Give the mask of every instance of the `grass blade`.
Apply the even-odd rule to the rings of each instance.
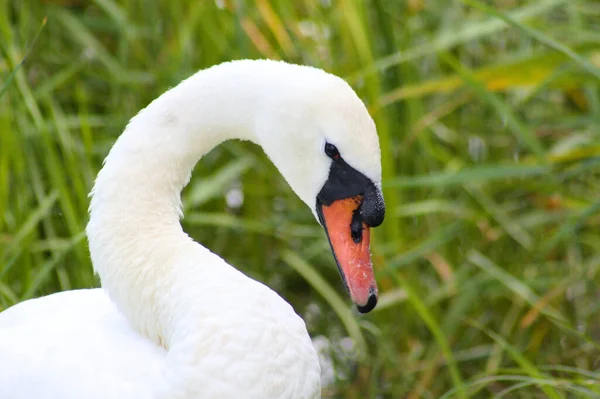
[[[600,80],[600,69],[593,65],[587,60],[565,45],[556,41],[550,37],[535,29],[516,20],[505,14],[501,13],[477,0],[459,0],[463,3],[479,9],[502,20],[512,26],[527,34],[552,49],[564,54],[575,62],[595,77]]]
[[[545,150],[540,142],[535,135],[519,117],[497,96],[493,93],[489,92],[482,83],[477,80],[472,73],[463,66],[453,57],[447,53],[443,53],[440,57],[457,72],[465,81],[468,85],[479,97],[490,105],[496,112],[501,120],[505,120],[507,125],[515,136],[527,146],[534,153],[541,164],[546,164]]]

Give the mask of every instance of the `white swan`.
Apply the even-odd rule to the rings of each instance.
[[[320,398],[319,364],[304,323],[281,297],[259,282],[255,282],[188,237],[180,228],[181,206],[180,193],[200,157],[225,140],[236,138],[259,143],[297,194],[307,204],[325,228],[344,281],[359,310],[366,312],[374,307],[378,296],[369,254],[369,228],[381,224],[384,214],[381,184],[380,150],[375,126],[361,101],[343,80],[317,69],[278,62],[245,60],[227,63],[201,71],[159,97],[132,119],[106,159],[93,188],[87,232],[93,264],[104,288],[64,292],[21,303],[0,314],[0,399],[35,398]]]

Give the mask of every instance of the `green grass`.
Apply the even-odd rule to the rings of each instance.
[[[600,398],[600,33],[600,3],[587,0],[535,0],[279,1],[181,1],[149,3],[141,0],[57,0],[30,2],[0,0],[0,310],[28,298],[61,290],[96,286],[83,233],[87,218],[88,194],[101,162],[129,118],[166,89],[197,70],[219,62],[239,58],[277,58],[320,67],[347,78],[367,104],[377,124],[383,149],[384,192],[389,211],[384,224],[374,232],[373,257],[382,294],[379,308],[364,317],[352,310],[339,278],[324,233],[256,146],[231,141],[213,151],[199,164],[184,197],[186,230],[197,240],[281,293],[307,321],[311,335],[326,335],[336,348],[343,337],[351,336],[362,355],[355,366],[339,361],[340,379],[324,393],[326,397],[361,398]],[[234,187],[244,191],[242,208],[228,209],[223,195]]]

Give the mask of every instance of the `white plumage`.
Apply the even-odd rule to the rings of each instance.
[[[252,280],[197,243],[182,232],[180,193],[198,159],[224,140],[238,138],[259,143],[294,190],[315,214],[315,197],[326,181],[331,160],[323,154],[324,141],[335,142],[349,164],[380,186],[381,180],[380,153],[375,127],[363,104],[345,82],[320,70],[270,61],[236,61],[201,71],[157,99],[132,119],[108,156],[93,189],[87,230],[94,269],[100,276],[103,288],[65,292],[21,303],[0,314],[0,399],[36,398],[125,398],[320,398],[319,363],[303,321],[280,296],[261,283]]]

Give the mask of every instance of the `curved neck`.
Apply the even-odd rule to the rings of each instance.
[[[143,225],[153,215],[157,215],[162,222],[178,222],[180,207],[180,192],[187,183],[193,168],[201,157],[223,141],[234,138],[257,141],[253,129],[253,119],[257,113],[255,107],[257,95],[262,91],[254,89],[258,82],[232,69],[213,68],[196,74],[160,96],[131,120],[105,160],[105,164],[97,177],[91,204],[91,218],[95,219],[95,212],[102,208],[114,208],[122,218],[134,218],[138,227]],[[224,79],[231,84],[223,84]]]
[[[94,186],[90,208],[90,221],[87,228],[90,250],[95,271],[99,274],[104,289],[137,330],[157,342],[167,346],[172,332],[166,331],[167,326],[176,323],[172,319],[166,298],[172,298],[175,281],[181,273],[174,268],[190,263],[189,258],[204,261],[212,254],[188,238],[180,226],[181,206],[180,192],[189,180],[193,167],[202,156],[224,140],[235,138],[257,141],[254,128],[260,101],[259,95],[264,92],[269,79],[260,79],[261,74],[252,74],[253,67],[234,68],[231,63],[200,72],[184,81],[158,98],[131,120],[107,157]]]

